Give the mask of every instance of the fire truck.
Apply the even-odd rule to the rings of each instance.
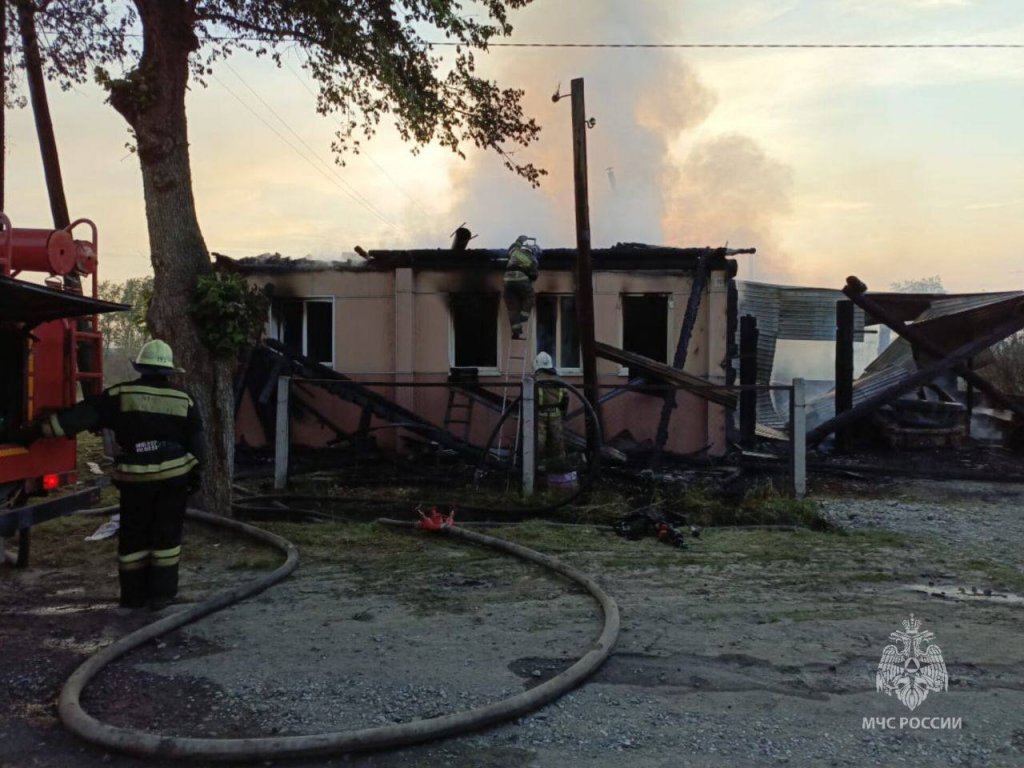
[[[61,229],[16,228],[5,214],[0,213],[0,424],[0,543],[7,537],[18,536],[17,556],[0,550],[0,561],[11,560],[21,567],[28,564],[31,526],[98,502],[99,486],[79,486],[76,475],[76,440],[65,438],[43,438],[26,447],[15,441],[19,429],[47,413],[73,405],[79,397],[98,394],[102,389],[102,336],[99,325],[100,313],[125,310],[129,307],[100,300],[97,295],[97,227],[90,221],[82,218]]]

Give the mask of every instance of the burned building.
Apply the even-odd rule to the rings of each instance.
[[[522,365],[509,362],[510,332],[501,297],[505,250],[461,250],[377,250],[354,262],[331,262],[268,256],[236,260],[219,257],[219,266],[237,271],[273,295],[267,335],[293,352],[367,386],[422,421],[449,429],[453,421],[453,394],[442,388],[397,386],[446,382],[456,370],[493,392],[522,377]],[[598,360],[599,384],[606,395],[637,379],[644,359],[668,366],[684,358],[681,376],[700,385],[731,384],[736,311],[735,264],[724,249],[654,247],[622,244],[593,251],[595,335],[606,359]],[[561,376],[573,384],[583,381],[576,313],[573,270],[577,253],[572,248],[545,250],[535,287],[537,303],[530,325],[530,361],[535,351],[549,351]],[[709,397],[709,386],[693,386],[679,394],[668,418],[665,449],[682,455],[700,451],[719,456],[727,450],[730,396]],[[324,445],[340,433],[377,430],[379,442],[396,441],[402,427],[351,403],[330,398],[309,381],[295,392],[317,416],[294,422],[293,441],[308,445]],[[640,445],[654,442],[665,406],[664,392],[629,391],[604,402],[602,416],[605,436]],[[258,447],[268,442],[251,393],[242,393],[239,406],[238,435],[241,442]],[[470,407],[463,435],[476,444],[485,440],[495,421],[494,409]],[[677,348],[683,329],[688,340],[681,354]]]

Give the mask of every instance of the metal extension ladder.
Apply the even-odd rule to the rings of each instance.
[[[532,321],[525,324],[526,330],[525,335],[518,339],[510,339],[509,346],[504,368],[505,376],[502,399],[502,414],[508,408],[513,377],[518,376],[520,382],[524,381],[526,376],[532,372],[532,366],[527,363],[531,359],[532,341]],[[518,410],[514,416],[516,424],[512,445],[508,446],[505,440],[505,430],[513,415],[503,424],[498,436],[497,447],[499,454],[509,455],[511,467],[517,466],[522,418],[522,404],[520,399]]]
[[[468,443],[470,433],[472,416],[474,408],[474,400],[467,392],[451,386],[448,390],[448,396],[444,420],[444,429],[455,434],[453,427],[461,427],[462,439]],[[477,368],[451,368],[448,378],[449,383],[455,384],[459,383],[477,387],[479,381]]]

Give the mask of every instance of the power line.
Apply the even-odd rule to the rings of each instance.
[[[365,150],[360,150],[357,154],[365,158],[378,169],[378,170],[402,195],[412,203],[416,202],[412,196],[388,173],[384,167],[380,165],[370,153]],[[288,62],[282,57],[281,62],[303,87],[303,88],[315,98],[319,96]]]
[[[294,129],[289,122],[284,119],[242,76],[239,72],[232,67],[228,61],[224,63],[235,76],[271,113],[305,148],[311,157],[317,161],[343,185],[353,196],[374,212],[396,230],[401,229],[392,222],[364,196],[355,189],[342,177],[338,174],[336,169],[325,161]]]
[[[574,48],[591,49],[1020,49],[1024,48],[1024,43],[616,43],[562,42],[488,42],[487,47],[570,49]],[[427,45],[442,47],[464,46],[467,44],[456,41],[426,41]]]
[[[767,42],[737,43],[712,42],[706,43],[681,43],[677,42],[659,43],[581,42],[489,42],[485,43],[487,48],[516,48],[647,49],[871,49],[1024,49],[1024,43],[838,43],[824,42],[802,43],[771,43]],[[205,39],[213,42],[276,43],[306,43],[298,38],[286,37],[215,35],[206,35]],[[473,47],[464,41],[438,40],[421,41],[423,45],[439,47]],[[133,38],[141,38],[141,35],[126,35]]]
[[[215,74],[210,76],[247,110],[269,129],[291,149],[311,166],[315,170],[359,204],[387,225],[397,231],[402,232],[399,227],[371,204],[359,195],[347,185],[343,186],[340,178],[327,172],[314,162],[273,125],[269,122],[246,102]]]

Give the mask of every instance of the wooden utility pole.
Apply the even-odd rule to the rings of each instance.
[[[853,408],[854,341],[855,325],[854,303],[849,300],[841,300],[836,302],[836,316],[835,391],[835,412],[837,416]],[[850,436],[846,428],[836,430],[836,449],[842,452],[850,449]]]
[[[740,383],[742,387],[739,398],[740,444],[746,448],[753,448],[756,443],[757,393],[754,387],[757,382],[757,351],[759,335],[756,316],[747,314],[740,318]]]
[[[600,406],[596,364],[593,284],[591,256],[591,237],[589,213],[587,148],[586,136],[587,124],[584,93],[584,79],[579,78],[572,80],[571,91],[577,248],[578,254],[575,270],[577,319],[580,336],[585,395],[600,422]],[[592,457],[597,457],[597,426],[588,422],[587,429],[588,451]]]
[[[16,0],[20,35],[22,40],[26,71],[26,77],[35,121],[54,227],[60,229],[70,225],[70,220],[61,173],[54,131],[45,91],[45,83],[36,30],[33,4],[24,0]]]

